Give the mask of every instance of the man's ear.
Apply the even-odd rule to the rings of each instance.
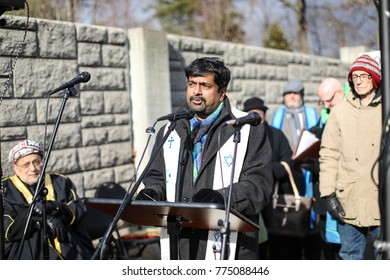
[[[220,101],[222,102],[226,96],[227,89],[225,88],[221,90],[220,93]]]

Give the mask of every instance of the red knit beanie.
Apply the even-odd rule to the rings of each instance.
[[[381,78],[381,74],[380,67],[377,61],[370,56],[366,54],[359,56],[352,64],[348,75],[348,80],[351,87],[352,89],[353,87],[352,78],[351,76],[352,72],[357,71],[362,71],[366,72],[371,75],[374,88],[377,89],[379,86]]]

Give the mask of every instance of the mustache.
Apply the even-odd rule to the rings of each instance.
[[[204,102],[206,101],[205,98],[204,98],[200,96],[191,96],[190,99],[190,101],[196,100],[200,100]]]

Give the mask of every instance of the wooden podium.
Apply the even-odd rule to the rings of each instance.
[[[170,240],[170,251],[171,259],[178,259],[178,252],[177,247],[180,228],[192,228],[216,230],[220,230],[220,223],[225,220],[225,212],[224,205],[211,203],[195,203],[173,202],[135,200],[129,203],[123,213],[121,219],[129,223],[142,226],[146,226],[167,227]],[[84,203],[88,206],[110,215],[114,217],[122,203],[122,200],[118,199],[90,198],[85,198]],[[229,216],[230,230],[240,232],[254,232],[259,230],[259,226],[255,223],[232,209]]]

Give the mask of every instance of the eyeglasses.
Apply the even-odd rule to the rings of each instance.
[[[43,164],[42,160],[33,160],[32,162],[28,162],[20,165],[17,165],[15,162],[15,165],[23,169],[27,169],[30,168],[31,164],[36,168],[38,168],[42,166]]]
[[[331,103],[334,98],[337,92],[338,94],[339,90],[336,90],[333,94],[331,98],[327,100],[324,101],[320,100],[319,100],[317,104],[320,106],[326,105],[324,104],[326,103]]]
[[[373,77],[369,74],[362,74],[360,75],[352,75],[352,79],[355,83],[358,79],[359,77],[361,80],[361,81],[365,82],[372,78]]]

